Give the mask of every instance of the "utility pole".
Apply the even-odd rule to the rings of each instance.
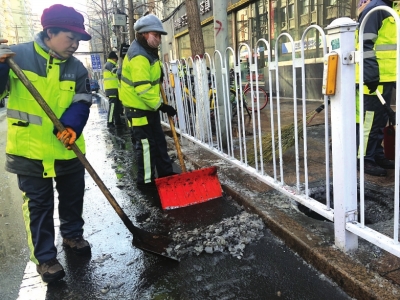
[[[120,26],[114,23],[113,25],[113,31],[117,39],[117,44],[116,48],[118,49],[122,42],[121,41]],[[115,0],[113,3],[113,7],[114,21],[115,23],[116,17],[116,16],[118,13],[117,3]]]
[[[108,19],[107,5],[107,1],[105,0],[101,0],[101,7],[104,25],[105,25],[105,35],[106,43],[105,41],[106,49],[105,48],[106,55],[111,51],[110,42],[109,24]]]
[[[121,36],[121,43],[119,44],[122,44],[126,42],[126,26],[121,26],[120,30]],[[124,0],[120,0],[119,3],[119,8],[121,12],[121,13],[125,14],[125,5]]]
[[[19,44],[19,40],[18,27],[19,26],[15,25],[15,34],[16,44]]]
[[[100,23],[102,39],[103,53],[104,57],[103,58],[105,62],[107,59],[107,47],[105,39],[106,39],[104,27],[105,25],[102,23]]]
[[[227,9],[227,1],[214,0],[213,3],[214,25],[214,38],[215,50],[220,51],[221,54],[224,54],[226,49],[228,46],[228,32]],[[218,104],[218,108],[220,121],[222,140],[223,145],[226,147],[228,141],[227,136],[226,122],[226,118],[229,114],[225,112],[226,108],[222,99],[224,99],[223,90],[223,83],[222,70],[219,68],[220,64],[216,64],[216,80],[218,95],[218,99],[221,99]],[[221,64],[223,65],[230,63],[226,61]],[[224,76],[229,76],[229,73]],[[229,125],[231,120],[228,120]],[[227,79],[229,83],[229,78],[227,78]]]
[[[129,44],[131,44],[135,37],[134,35],[135,35],[133,27],[134,23],[134,15],[133,0],[128,0],[128,20],[129,26],[128,24],[129,40]]]

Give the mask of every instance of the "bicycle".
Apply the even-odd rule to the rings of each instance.
[[[243,105],[247,112],[250,117],[252,112],[258,112],[265,108],[269,101],[268,94],[260,85],[257,90],[255,84],[251,88],[250,81],[242,88],[243,94]],[[233,70],[230,70],[230,94],[234,94],[236,99],[236,94],[239,96],[240,90],[238,83],[239,81],[238,77],[235,83]],[[257,99],[260,99],[259,107],[257,107]],[[241,104],[239,101],[239,108],[241,108]],[[233,104],[232,110],[235,109]],[[237,103],[231,100],[231,104],[232,102]],[[252,92],[253,89],[253,94]]]
[[[242,89],[242,97],[239,97],[240,101],[237,101],[237,97],[240,93],[240,89],[238,85],[234,83],[234,74],[231,70],[230,75],[230,79],[229,98],[232,108],[232,117],[237,116],[237,108],[240,112],[242,108],[242,105],[251,119],[252,111],[258,112],[265,108],[269,101],[268,93],[261,87],[259,86],[257,91],[255,86],[251,87],[250,82],[246,83],[246,84]],[[192,77],[191,78],[191,85],[187,84],[187,80],[182,80],[181,84],[183,84],[183,91],[185,99],[190,99],[193,104],[195,109],[196,103],[196,99],[194,95],[194,87]],[[211,80],[209,80],[209,84],[208,97],[210,104],[210,114],[212,118],[214,117],[215,99],[216,90],[211,87]],[[257,96],[260,100],[259,109],[257,106]],[[188,91],[190,86],[191,86],[192,92]],[[189,114],[190,112],[190,105],[189,107]]]

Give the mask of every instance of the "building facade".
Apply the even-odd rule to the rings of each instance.
[[[235,48],[241,43],[245,43],[251,46],[255,44],[258,39],[263,38],[270,42],[274,46],[274,40],[281,32],[287,32],[296,40],[300,40],[303,32],[309,25],[316,24],[324,28],[338,17],[348,17],[355,19],[358,0],[275,0],[232,0],[227,3],[229,45]],[[172,35],[176,43],[175,45],[170,44],[171,40],[163,45],[163,53],[168,53],[171,58],[187,57],[191,55],[185,5],[183,0],[166,0],[164,4],[164,25],[170,36]],[[212,53],[214,49],[213,0],[198,0],[206,52]]]
[[[315,24],[323,28],[330,24],[334,19],[341,17],[349,17],[356,20],[356,11],[359,0],[230,0],[227,4],[228,36],[228,45],[236,50],[241,42],[250,46],[257,55],[260,79],[267,78],[268,74],[266,63],[267,54],[264,47],[256,46],[258,40],[262,38],[269,42],[272,51],[271,59],[275,59],[275,42],[278,36],[284,32],[290,34],[294,41],[294,48],[288,39],[280,40],[277,49],[280,61],[288,61],[287,66],[282,68],[280,75],[283,79],[281,95],[291,97],[292,90],[292,66],[290,62],[294,51],[296,56],[300,57],[300,41],[303,33],[308,26]],[[164,2],[164,27],[170,34],[163,39],[162,52],[164,61],[190,57],[191,53],[186,7],[183,1],[172,0]],[[316,59],[322,57],[322,49],[318,32],[314,30],[307,33],[307,48],[304,55],[309,61],[306,66],[306,72],[312,78],[307,86],[309,98],[318,100],[322,98],[321,86],[322,78],[322,59]],[[215,49],[214,36],[213,0],[198,0],[203,35],[206,52],[212,55]],[[245,48],[240,48],[240,59],[242,78],[249,78],[248,55]],[[297,89],[300,94],[301,89]]]
[[[40,16],[32,13],[31,6],[31,2],[28,0],[0,0],[3,8],[0,13],[0,17],[2,18],[2,22],[0,24],[0,36],[9,40],[9,44],[17,44],[30,41],[33,39],[35,33],[39,32],[41,30],[40,23]]]

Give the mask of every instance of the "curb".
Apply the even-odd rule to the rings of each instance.
[[[249,210],[259,215],[264,221],[269,229],[278,237],[284,241],[286,245],[302,257],[305,261],[330,278],[344,290],[348,295],[357,299],[400,299],[400,289],[398,285],[384,278],[376,272],[368,269],[351,254],[346,254],[334,246],[333,223],[317,221],[306,216],[297,209],[291,209],[290,213],[269,203],[265,193],[273,192],[272,188],[248,174],[243,175],[241,171],[210,152],[190,142],[190,146],[182,145],[184,160],[192,164],[195,169],[218,165],[218,176],[224,192]],[[174,140],[168,138],[170,132],[166,131],[168,147],[175,150]],[[279,195],[286,203],[291,201],[283,195]]]

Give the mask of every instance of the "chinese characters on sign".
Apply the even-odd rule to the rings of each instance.
[[[182,27],[187,25],[187,16],[185,13],[184,15],[178,18],[174,23],[174,28],[177,29],[178,29]]]
[[[211,5],[210,0],[207,0],[200,2],[200,14],[203,15],[206,13],[211,11]],[[187,14],[185,14],[180,17],[174,22],[174,28],[177,29],[181,28],[187,25]]]
[[[91,54],[92,69],[95,70],[100,70],[102,69],[101,65],[100,56],[99,54]]]
[[[202,15],[206,13],[207,12],[211,11],[211,7],[210,0],[205,0],[200,3],[200,14]]]

